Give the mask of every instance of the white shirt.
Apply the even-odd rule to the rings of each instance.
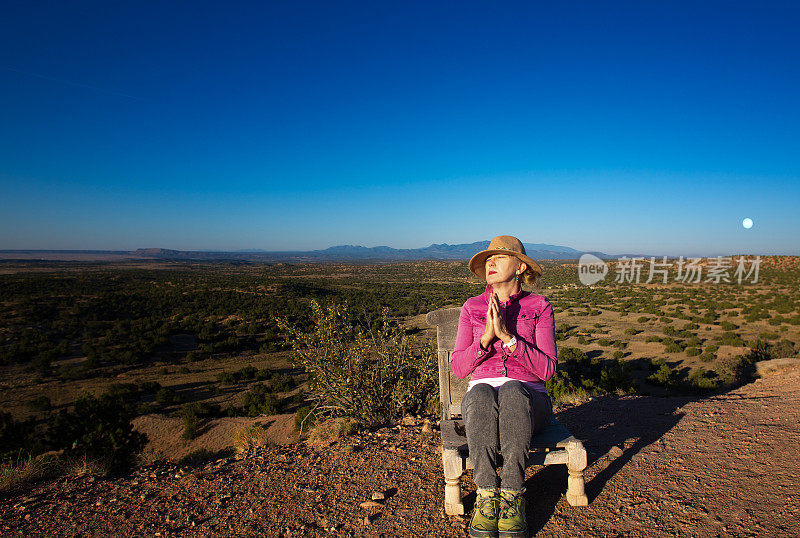
[[[504,377],[493,377],[489,378],[483,378],[474,380],[470,380],[467,391],[471,390],[474,386],[480,383],[485,383],[495,388],[499,387],[503,384],[509,381],[515,380],[514,378]],[[518,380],[531,389],[546,393],[547,391],[545,384],[540,382],[538,383],[530,381]]]

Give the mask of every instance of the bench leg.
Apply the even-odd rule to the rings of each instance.
[[[572,506],[588,506],[588,499],[585,493],[585,483],[584,472],[587,465],[587,457],[585,449],[581,442],[570,442],[566,448],[568,456],[568,479],[566,496],[568,503]]]
[[[463,472],[463,462],[461,457],[457,450],[453,449],[443,449],[442,453],[445,481],[445,493],[444,506],[446,515],[465,515],[464,506],[461,498],[460,479]]]

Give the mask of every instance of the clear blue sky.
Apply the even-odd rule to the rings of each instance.
[[[465,243],[513,233],[526,242],[550,243],[610,253],[659,251],[674,254],[772,253],[800,254],[800,5],[796,2],[347,2],[111,2],[5,1],[0,28],[0,249],[133,249],[137,248],[306,250],[344,244],[414,248],[436,243]],[[748,231],[740,223],[746,216],[756,224]]]

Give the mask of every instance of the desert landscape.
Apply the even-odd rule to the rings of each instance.
[[[421,360],[435,333],[424,321],[427,311],[459,304],[484,288],[460,262],[277,264],[94,262],[15,261],[2,264],[2,396],[4,460],[0,528],[11,535],[104,535],[123,528],[125,535],[184,535],[357,536],[464,536],[465,519],[443,515],[437,384],[426,381],[425,398],[391,418],[370,421],[322,414],[299,432],[315,390],[279,320],[292,320],[293,327],[309,332],[316,322],[311,304],[348,305],[357,323],[370,325],[383,315],[421,353],[408,360]],[[575,260],[542,261],[546,276],[535,293],[547,296],[555,308],[560,370],[548,383],[558,418],[584,443],[590,455],[586,477],[589,508],[570,507],[563,498],[566,470],[530,468],[526,484],[530,523],[539,534],[748,536],[797,534],[797,428],[800,258],[765,257],[756,283],[619,283],[610,278],[589,287],[580,284]],[[131,429],[147,436],[128,469],[112,470],[102,461],[68,459],[53,437],[65,416],[74,418],[87,392],[100,401],[113,396],[130,417]],[[468,509],[475,496],[468,476],[462,480]]]

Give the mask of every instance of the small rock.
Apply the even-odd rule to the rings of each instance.
[[[360,508],[365,509],[369,509],[378,507],[382,506],[378,503],[373,501],[366,501],[359,504]]]
[[[380,492],[373,492],[371,498],[374,501],[382,501],[386,499],[385,493],[382,491],[378,491]]]
[[[363,520],[363,525],[367,526],[371,525],[371,521],[370,516],[365,516]]]
[[[401,424],[404,426],[414,426],[418,423],[417,422],[415,418],[411,416],[406,416],[402,418]]]
[[[430,420],[426,419],[425,418],[421,431],[422,434],[426,434],[427,435],[432,433],[432,424]]]
[[[618,446],[614,446],[609,450],[609,455],[615,458],[619,457],[623,454],[623,450],[619,447]]]

